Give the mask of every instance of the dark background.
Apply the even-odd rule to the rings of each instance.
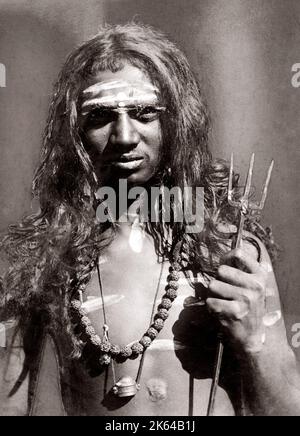
[[[300,320],[300,301],[298,297],[300,277],[299,258],[299,219],[300,207],[299,194],[300,90],[291,86],[292,65],[300,62],[300,0],[67,0],[0,0],[0,62],[6,65],[7,88],[0,88],[0,230],[4,230],[7,225],[18,220],[30,207],[30,186],[34,170],[39,158],[40,142],[53,82],[68,52],[81,42],[94,34],[103,22],[120,23],[135,19],[161,29],[185,51],[206,95],[213,119],[212,149],[216,156],[227,158],[234,152],[238,169],[244,174],[251,152],[255,151],[257,156],[255,183],[259,191],[269,161],[274,157],[276,165],[264,215],[264,222],[272,225],[274,233],[283,250],[276,268],[290,340],[292,326]]]

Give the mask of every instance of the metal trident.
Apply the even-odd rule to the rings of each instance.
[[[239,210],[239,219],[236,237],[232,245],[232,249],[241,247],[245,218],[248,213],[252,210],[263,210],[267,196],[268,189],[274,164],[273,159],[268,169],[267,176],[262,191],[261,199],[259,203],[257,203],[250,201],[250,195],[254,163],[255,159],[255,155],[253,152],[250,162],[243,195],[240,199],[236,200],[233,197],[234,190],[233,185],[233,154],[231,155],[231,159],[228,188],[228,204]],[[207,412],[207,416],[212,416],[213,414],[214,407],[217,389],[219,381],[224,349],[222,335],[220,333],[218,342],[213,376]]]

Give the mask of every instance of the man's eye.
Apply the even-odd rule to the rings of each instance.
[[[115,114],[111,111],[101,108],[95,108],[89,115],[87,119],[87,125],[90,126],[104,126],[114,120],[115,116]]]
[[[159,118],[160,112],[160,111],[155,108],[151,107],[146,107],[137,111],[134,117],[138,120],[144,122],[148,122],[153,121]]]

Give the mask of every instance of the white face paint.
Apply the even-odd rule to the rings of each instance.
[[[89,313],[95,312],[103,307],[103,303],[102,298],[94,296],[91,296],[87,298],[87,300],[82,304],[82,308],[83,308]],[[120,303],[125,297],[124,295],[120,295],[114,294],[116,295],[112,295],[104,296],[104,302],[106,307],[108,307]]]
[[[159,90],[147,75],[141,70],[125,62],[123,69],[113,72],[109,70],[101,71],[88,79],[85,89],[81,92],[80,113],[79,120],[82,140],[93,165],[100,184],[109,186],[121,179],[126,179],[129,185],[141,186],[149,181],[158,169],[161,157],[160,153],[162,146],[161,113],[165,110]]]
[[[138,82],[128,82],[124,80],[115,80],[113,81],[106,81],[94,84],[83,91],[83,101],[81,109],[81,115],[84,117],[88,115],[90,111],[96,108],[104,108],[118,111],[122,114],[122,110],[131,109],[135,107],[142,107],[150,105],[158,105],[159,101],[159,89],[150,83]],[[163,111],[164,107],[158,107]]]
[[[167,388],[167,384],[163,379],[157,378],[153,378],[146,382],[146,386],[148,391],[150,401],[157,402],[167,399],[167,393],[168,389]]]
[[[79,119],[82,141],[94,166],[96,175],[102,184],[109,186],[121,179],[126,179],[130,185],[142,185],[148,182],[157,170],[160,162],[160,153],[162,145],[161,114],[166,109],[163,105],[162,99],[158,89],[143,71],[129,64],[125,64],[123,69],[113,72],[109,70],[101,71],[88,79],[86,87],[82,92],[79,110],[80,114]]]
[[[0,323],[0,348],[4,348],[7,347],[7,337],[6,335],[7,331],[13,328],[17,325],[17,322],[13,320],[10,320],[3,323]]]
[[[261,262],[260,265],[265,271],[269,273],[273,272],[273,270],[272,265],[268,262]]]
[[[266,297],[274,297],[275,295],[275,290],[273,288],[267,287],[266,290]]]
[[[263,318],[263,324],[267,327],[271,327],[273,326],[281,319],[282,315],[281,311],[279,310],[276,311],[267,313]]]

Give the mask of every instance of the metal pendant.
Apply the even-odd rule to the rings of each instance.
[[[138,391],[140,387],[130,376],[124,376],[126,377],[122,377],[114,386],[113,389],[113,393],[117,396],[121,398],[124,397],[131,397],[135,396]]]

